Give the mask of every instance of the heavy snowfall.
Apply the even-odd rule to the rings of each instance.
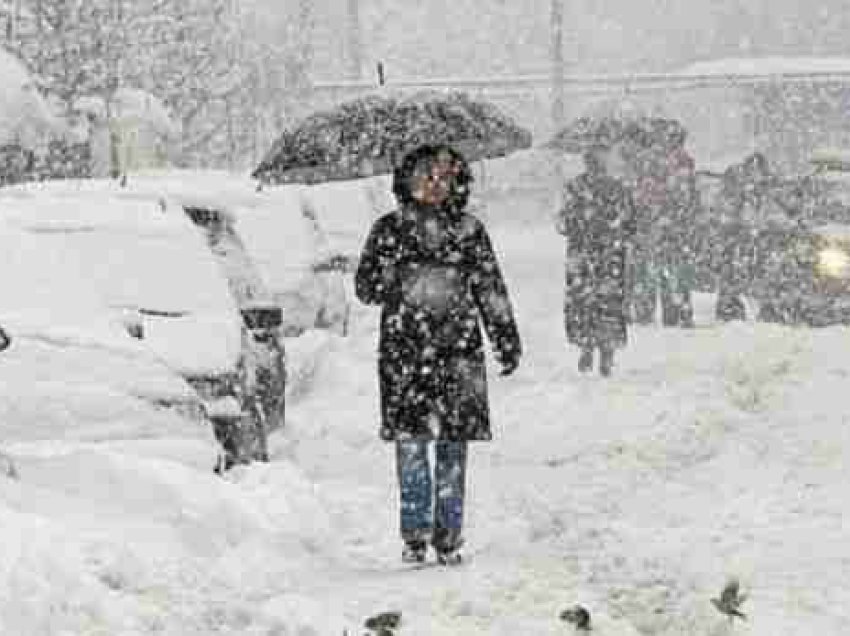
[[[631,3],[530,3],[438,2],[443,14],[410,3],[226,1],[177,3],[59,2],[0,2],[0,24],[7,24],[0,66],[5,85],[0,114],[0,636],[352,636],[369,635],[838,636],[850,633],[850,496],[850,331],[850,176],[850,130],[843,119],[850,90],[850,55],[842,39],[850,14],[839,2],[729,4],[700,2],[686,18],[661,1],[638,13]],[[446,135],[467,154],[474,178],[467,211],[484,223],[507,287],[523,350],[516,372],[503,376],[489,340],[484,339],[492,441],[469,441],[462,563],[403,563],[395,444],[382,440],[378,350],[381,309],[358,301],[353,272],[373,222],[399,209],[389,172],[408,136]],[[687,176],[694,197],[669,236],[688,246],[674,266],[693,266],[685,319],[667,325],[662,288],[647,320],[633,319],[610,376],[578,369],[580,350],[564,336],[565,266],[571,256],[557,227],[567,182],[585,170],[586,147],[607,149],[611,174],[630,185],[636,125],[663,119],[684,131],[674,146],[693,160]],[[741,231],[728,251],[722,242],[722,192],[754,155],[767,160],[759,203],[735,220],[750,229],[757,266],[742,265]],[[814,266],[785,244],[767,243],[769,222],[814,247]],[[737,300],[734,317],[723,308],[723,293]],[[396,126],[399,112],[419,127]],[[440,91],[468,91],[440,102]],[[794,278],[776,277],[794,261]],[[373,137],[351,135],[362,124]]]

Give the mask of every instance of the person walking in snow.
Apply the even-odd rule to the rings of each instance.
[[[620,182],[606,173],[607,148],[592,148],[584,154],[585,172],[567,182],[562,205],[557,217],[556,230],[566,237],[567,251],[566,264],[564,317],[567,340],[581,349],[578,366],[581,373],[592,370],[595,350],[599,352],[599,373],[609,377],[613,368],[615,350],[625,345],[627,340],[627,319],[626,268],[627,252],[636,230],[635,212],[631,194]]]
[[[695,282],[693,230],[698,207],[694,161],[684,148],[685,129],[671,126],[663,120],[658,120],[651,136],[652,144],[637,156],[634,162],[638,168],[632,191],[637,213],[637,230],[633,255],[634,276],[631,297],[634,322],[641,324],[654,324],[658,299],[661,305],[661,321],[663,326],[693,327],[692,288]]]
[[[718,197],[718,236],[714,243],[717,254],[715,268],[718,272],[718,288],[715,310],[716,319],[724,322],[747,319],[744,299],[752,290],[758,256],[757,231],[769,205],[769,194],[771,175],[767,161],[761,153],[756,152],[744,159],[741,163],[730,166],[723,174],[721,191]]]
[[[404,562],[424,562],[429,540],[442,564],[460,561],[468,442],[491,440],[482,324],[504,376],[516,370],[521,356],[521,343],[510,300],[488,233],[480,221],[465,211],[472,177],[469,165],[460,154],[449,146],[425,145],[409,152],[394,173],[392,189],[400,208],[376,220],[365,243],[355,276],[355,293],[362,302],[381,306],[378,364],[381,413],[380,438],[396,445]],[[435,445],[433,472],[429,456],[430,441]]]

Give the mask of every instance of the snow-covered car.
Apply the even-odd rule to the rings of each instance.
[[[187,381],[140,341],[128,337],[120,325],[110,319],[100,297],[81,268],[74,250],[56,240],[56,233],[35,231],[6,222],[10,207],[6,205],[0,219],[0,265],[4,274],[3,292],[0,296],[0,322],[7,346],[0,362],[0,419],[3,423],[3,445],[50,440],[74,441],[131,440],[160,438],[194,440],[210,450],[207,461],[214,459],[214,436],[204,417],[202,403]]]
[[[103,179],[54,182],[21,186],[15,189],[46,191],[58,194],[88,192],[109,193],[116,196],[161,201],[170,208],[181,208],[203,232],[219,263],[225,270],[232,289],[241,304],[245,299],[282,308],[282,330],[286,336],[296,336],[310,329],[327,329],[342,334],[346,328],[350,300],[345,287],[343,265],[350,261],[349,242],[342,246],[336,236],[337,220],[341,220],[348,226],[354,223],[368,231],[369,222],[362,219],[361,208],[365,206],[363,180],[337,185],[333,192],[344,189],[343,203],[327,213],[322,207],[320,218],[316,218],[314,200],[323,195],[330,184],[309,187],[297,185],[257,190],[256,183],[246,176],[218,170],[149,170],[129,174],[125,182]]]
[[[285,380],[282,340],[275,332],[280,322],[280,311],[272,308],[259,320],[256,306],[244,318],[222,270],[203,237],[181,208],[144,197],[96,192],[65,192],[60,196],[33,188],[4,194],[4,219],[27,233],[39,235],[42,251],[62,250],[72,255],[90,286],[127,331],[192,386],[225,449],[224,464],[266,456],[265,435],[267,428],[283,425],[282,393]],[[268,367],[278,371],[273,380],[259,381]],[[262,399],[265,386],[282,396]],[[267,413],[262,405],[275,404],[275,413]],[[270,366],[268,350],[278,357]],[[272,346],[267,345],[271,333]]]

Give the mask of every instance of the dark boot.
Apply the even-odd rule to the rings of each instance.
[[[671,294],[667,293],[662,295],[662,326],[669,327],[679,326],[680,322],[680,305]]]
[[[416,564],[425,562],[427,550],[427,543],[423,540],[411,540],[405,542],[402,554],[402,562],[407,563]]]
[[[600,347],[600,352],[599,371],[602,376],[609,377],[612,373],[614,362],[614,349],[608,346]]]
[[[459,547],[449,550],[437,552],[437,562],[441,565],[447,565],[449,566],[462,564],[463,559]]]
[[[642,303],[640,304],[636,303],[634,310],[634,318],[633,322],[636,324],[645,325],[651,325],[655,323],[655,308],[654,304]]]
[[[590,348],[583,348],[579,357],[578,364],[578,370],[583,373],[591,371],[593,366],[593,350]]]
[[[436,553],[438,562],[443,565],[456,565],[461,563],[462,559],[460,550],[464,542],[459,529],[435,529],[432,543]]]
[[[746,321],[746,309],[742,299],[737,295],[719,295],[717,301],[715,308],[715,315],[717,320],[726,322],[735,320]]]
[[[680,314],[679,323],[680,327],[687,329],[693,328],[695,327],[693,306],[692,302],[689,298],[682,306],[680,310]]]

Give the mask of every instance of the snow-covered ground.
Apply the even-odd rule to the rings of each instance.
[[[40,369],[40,390],[9,381],[29,367],[21,346],[0,354],[0,449],[14,462],[17,478],[0,478],[0,635],[324,635],[361,634],[363,619],[384,609],[401,611],[403,635],[570,634],[574,630],[557,617],[564,608],[580,602],[591,611],[597,634],[809,636],[850,634],[847,574],[850,564],[848,480],[850,341],[846,328],[797,329],[751,323],[723,326],[710,324],[711,297],[700,297],[696,330],[636,328],[611,380],[577,374],[576,353],[564,344],[561,316],[563,244],[551,227],[552,193],[510,188],[509,171],[485,202],[488,223],[514,299],[526,351],[521,368],[509,379],[490,374],[495,442],[471,446],[466,563],[456,569],[407,570],[401,566],[392,451],[377,436],[375,353],[377,310],[356,305],[349,338],[309,331],[291,350],[302,384],[289,403],[287,428],[272,438],[273,462],[235,469],[224,479],[212,475],[202,441],[160,427],[156,434],[132,438],[117,429],[166,417],[178,432],[192,425],[172,415],[101,389],[96,408],[67,409],[70,400],[85,406],[85,393],[68,396],[67,369]],[[749,597],[742,607],[749,620],[730,623],[710,603],[730,576],[738,576]],[[55,437],[30,439],[20,412],[35,413],[33,403],[52,414]],[[81,438],[70,433],[94,423],[116,434]],[[67,397],[52,404],[42,389],[49,380]]]

